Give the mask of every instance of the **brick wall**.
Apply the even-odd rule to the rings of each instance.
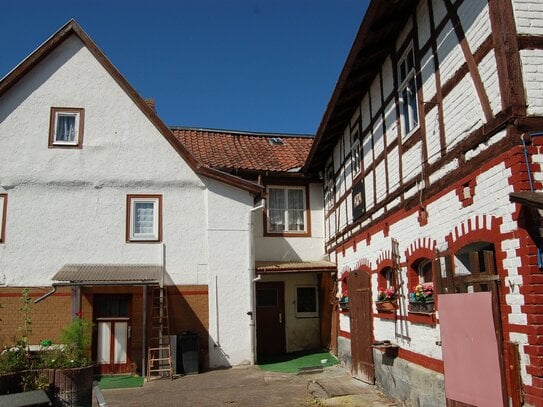
[[[60,329],[70,322],[71,302],[71,290],[68,288],[59,288],[56,293],[49,297],[48,299],[37,304],[31,304],[31,311],[30,316],[32,320],[31,328],[33,333],[29,336],[29,344],[38,344],[44,339],[50,339],[54,342],[58,342]],[[24,325],[24,315],[20,310],[23,303],[22,298],[22,287],[15,288],[0,288],[0,303],[2,307],[0,310],[0,347],[14,344],[23,333],[18,329]],[[30,295],[33,300],[50,291],[50,287],[42,288],[30,288]]]
[[[201,368],[205,370],[209,367],[208,344],[209,313],[208,296],[208,287],[203,285],[168,286],[168,296],[171,334],[179,334],[186,330],[199,333],[200,359]],[[58,343],[61,329],[71,322],[71,288],[59,288],[56,293],[37,304],[31,304],[32,334],[29,338],[29,344],[38,344],[44,339],[51,339],[54,343]],[[92,320],[93,316],[92,304],[94,294],[108,294],[131,295],[131,329],[130,358],[141,371],[142,350],[143,292],[143,287],[118,287],[102,287],[86,288],[82,290],[81,303],[82,316],[87,319]],[[0,320],[0,346],[13,345],[22,334],[18,327],[24,326],[24,314],[19,310],[22,305],[22,288],[0,288]],[[30,294],[33,300],[51,290],[47,288],[30,288]],[[148,287],[148,323],[151,316],[151,289]],[[93,334],[97,332],[95,326]]]

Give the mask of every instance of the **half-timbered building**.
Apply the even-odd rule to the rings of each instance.
[[[543,405],[542,332],[542,294],[540,213],[542,182],[543,78],[543,5],[539,2],[516,0],[455,0],[387,1],[373,0],[369,6],[320,125],[305,168],[308,174],[321,174],[324,179],[326,251],[338,265],[342,308],[339,317],[339,355],[357,378],[381,385],[390,395],[417,405],[494,405]]]

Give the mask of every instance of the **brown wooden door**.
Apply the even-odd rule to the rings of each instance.
[[[259,356],[266,356],[286,353],[285,321],[284,304],[284,286],[283,282],[256,283],[256,320],[257,352]]]
[[[104,374],[130,373],[131,355],[131,295],[95,295],[93,300],[94,326],[94,338],[93,355],[96,362],[99,373]]]
[[[354,377],[367,383],[374,384],[374,367],[372,346],[373,340],[373,329],[371,311],[371,282],[369,274],[365,272],[357,270],[352,272],[349,281],[349,291],[351,338],[352,374]]]

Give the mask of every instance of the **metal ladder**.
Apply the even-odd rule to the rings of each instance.
[[[169,376],[171,381],[173,378],[173,373],[171,349],[169,330],[169,323],[167,294],[166,289],[162,286],[152,288],[151,335],[149,340],[147,370],[146,380],[149,381],[154,373],[158,373],[159,377],[164,377]]]

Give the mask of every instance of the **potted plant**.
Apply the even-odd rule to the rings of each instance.
[[[416,286],[413,292],[409,292],[409,311],[412,312],[426,313],[430,313],[434,312],[434,294],[433,283],[424,283]]]
[[[91,323],[82,317],[81,313],[76,313],[75,317],[69,325],[61,331],[61,345],[54,345],[49,341],[42,341],[42,345],[45,344],[39,354],[38,362],[40,367],[46,371],[52,391],[51,395],[57,406],[80,406],[92,404],[92,385],[94,369],[92,362],[88,357],[88,351],[91,341]]]
[[[396,304],[397,295],[396,290],[392,287],[382,290],[378,291],[378,298],[375,304],[378,311],[391,312],[397,310],[397,302]]]

